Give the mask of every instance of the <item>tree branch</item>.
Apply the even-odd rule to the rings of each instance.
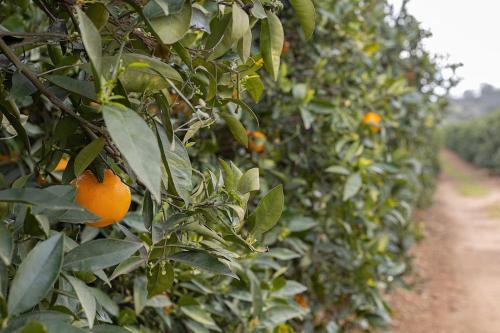
[[[1,37],[0,38],[0,49],[5,55],[18,69],[22,73],[33,83],[35,87],[53,103],[57,107],[61,110],[79,121],[89,136],[94,139],[96,136],[94,131],[104,136],[108,140],[108,145],[105,147],[108,152],[114,156],[119,156],[119,154],[110,143],[109,137],[105,130],[93,124],[73,111],[62,101],[43,85],[41,81],[37,77],[28,67],[23,64]]]

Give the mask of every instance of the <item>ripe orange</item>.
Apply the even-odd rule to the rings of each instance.
[[[175,92],[171,92],[170,95],[171,102],[173,103],[172,108],[172,114],[175,115],[181,115],[187,118],[191,115],[191,111],[189,108],[188,104],[180,97]]]
[[[283,44],[282,50],[282,54],[284,55],[288,53],[290,45],[290,44],[286,39]]]
[[[19,158],[19,156],[17,153],[13,153],[11,154],[0,154],[0,162],[17,162]]]
[[[296,303],[298,303],[300,307],[304,308],[308,308],[309,307],[307,299],[302,295],[301,294],[297,294],[293,296]]]
[[[259,153],[263,153],[265,149],[265,143],[267,139],[264,133],[260,131],[249,131],[248,134],[249,141],[248,144],[248,149],[253,152]]]
[[[405,74],[405,76],[407,80],[407,81],[411,81],[415,80],[416,77],[415,72],[411,71],[407,71]]]
[[[378,133],[380,129],[379,125],[380,125],[382,119],[380,115],[374,112],[369,112],[364,115],[362,122],[364,123],[364,124],[369,126],[373,134],[374,133]]]
[[[53,171],[56,172],[60,171],[64,171],[66,169],[69,159],[67,156],[65,156],[61,158]]]
[[[104,179],[101,184],[94,174],[90,170],[86,170],[77,178],[75,183],[76,187],[76,202],[80,205],[101,218],[99,221],[88,221],[89,226],[102,228],[119,221],[126,215],[131,203],[131,196],[130,189],[109,168],[104,171]]]

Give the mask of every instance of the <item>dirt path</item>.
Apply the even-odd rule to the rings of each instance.
[[[500,178],[490,176],[483,170],[479,170],[464,162],[449,151],[443,151],[441,155],[444,172],[440,176],[433,207],[419,214],[417,218],[422,221],[425,228],[426,239],[415,248],[416,263],[422,279],[414,291],[399,291],[392,299],[391,304],[394,309],[393,333],[500,333]]]

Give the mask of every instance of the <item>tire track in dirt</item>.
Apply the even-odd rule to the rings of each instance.
[[[440,153],[444,170],[439,178],[433,206],[429,209],[418,213],[416,218],[423,222],[426,238],[414,248],[416,270],[420,273],[420,281],[412,291],[400,290],[390,297],[390,303],[394,310],[394,319],[392,325],[392,332],[400,333],[500,333],[500,178],[488,175],[487,171],[477,169],[461,160],[452,152],[445,150]]]

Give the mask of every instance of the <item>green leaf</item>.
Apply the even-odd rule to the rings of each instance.
[[[130,331],[126,329],[119,326],[111,325],[107,324],[104,324],[96,326],[92,329],[92,333],[130,333]]]
[[[314,32],[315,26],[315,9],[313,4],[311,0],[289,0],[292,6],[299,21],[305,36],[306,40],[310,38]]]
[[[75,176],[78,176],[87,168],[103,149],[105,144],[105,138],[99,137],[94,140],[89,144],[82,149],[78,154],[75,159],[74,166],[74,170]]]
[[[227,14],[220,17],[215,16],[210,23],[210,28],[211,32],[206,41],[205,46],[205,50],[210,50],[215,48],[223,40],[224,34],[229,29],[229,24],[231,20],[231,16]]]
[[[192,15],[192,9],[190,1],[185,1],[183,6],[180,11],[169,15],[157,17],[148,17],[152,28],[163,44],[172,44],[182,39],[189,29]]]
[[[299,258],[302,256],[296,252],[286,248],[282,248],[274,247],[269,250],[269,252],[265,253],[265,255],[271,257],[281,260],[289,260]]]
[[[252,40],[252,34],[251,29],[248,29],[238,43],[238,53],[242,62],[246,62],[250,56],[251,52]]]
[[[283,28],[279,19],[274,13],[269,12],[267,15],[267,19],[262,20],[261,24],[260,41],[260,49],[267,72],[271,74],[276,81],[277,81],[280,64],[280,58],[284,41],[284,33]]]
[[[64,187],[74,191],[73,186],[67,186],[61,185],[59,186],[53,186],[42,189],[36,188],[27,188],[11,189],[0,191],[0,202],[13,202],[27,204],[36,206],[41,209],[54,210],[75,210],[85,212],[83,208],[67,199],[67,194],[64,196],[60,196],[50,191],[51,187]]]
[[[98,30],[92,21],[88,17],[80,8],[79,6],[75,6],[77,16],[79,23],[79,27],[81,34],[82,41],[86,50],[93,68],[98,78],[101,74],[102,66],[102,43],[100,34]],[[98,81],[97,77],[95,81]]]
[[[171,80],[180,83],[184,82],[181,75],[172,67],[158,59],[153,58],[142,54],[124,53],[121,58],[125,71],[119,75],[120,81],[127,92],[142,92],[150,90],[159,90],[170,87],[169,86],[162,77],[162,75]],[[116,56],[105,56],[102,60],[104,70],[108,71],[116,62]]]
[[[224,119],[224,120],[228,126],[230,131],[235,139],[239,143],[245,147],[248,147],[248,138],[247,131],[240,121],[235,117],[231,114],[224,112],[219,115]]]
[[[359,173],[357,173],[350,175],[347,179],[343,193],[343,201],[345,201],[356,195],[361,188],[362,184],[362,180],[361,177]]]
[[[282,297],[284,298],[296,295],[304,292],[307,291],[307,287],[300,283],[296,281],[291,280],[287,280],[285,286],[281,288],[274,293],[274,296],[278,297]]]
[[[28,151],[30,151],[31,148],[29,139],[25,129],[24,128],[18,115],[15,114],[12,110],[8,110],[7,108],[0,104],[0,112],[6,117],[10,124],[15,130],[17,134]]]
[[[61,234],[57,234],[47,240],[40,242],[32,249],[21,263],[11,284],[8,302],[8,310],[11,315],[15,315],[30,309],[41,301],[45,297],[52,287],[58,276],[61,269],[63,258],[63,239]]]
[[[316,226],[317,222],[313,219],[309,217],[297,215],[292,218],[288,223],[287,228],[292,232],[301,232],[312,228]]]
[[[89,18],[94,24],[98,30],[101,30],[106,24],[109,18],[109,12],[107,9],[105,4],[97,2],[89,4],[89,5],[86,11],[86,13]]]
[[[134,304],[134,308],[136,315],[140,314],[146,305],[147,301],[147,282],[145,277],[143,276],[137,276],[134,280],[133,298]]]
[[[182,8],[185,0],[150,0],[144,8],[144,15],[149,18],[152,18],[164,16],[179,12]]]
[[[48,333],[47,329],[46,328],[41,322],[35,321],[31,321],[27,324],[26,324],[20,332],[21,333]]]
[[[294,318],[304,315],[304,311],[294,307],[286,305],[277,305],[273,306],[266,310],[264,318],[258,327],[259,328],[273,328],[279,324],[287,321]]]
[[[192,305],[188,305],[190,306],[183,306],[182,305],[181,310],[185,315],[199,323],[204,325],[205,326],[212,327],[217,326],[215,322],[211,316],[210,312],[207,311],[200,306]]]
[[[99,304],[109,313],[114,316],[118,316],[119,314],[119,308],[115,301],[111,299],[111,297],[100,289],[96,288],[90,288],[90,290],[95,298],[98,304]]]
[[[343,175],[348,175],[350,174],[350,170],[345,167],[338,165],[334,165],[329,167],[324,171],[331,173]]]
[[[21,328],[25,325],[31,321],[37,321],[42,323],[47,329],[49,333],[55,332],[74,333],[85,333],[85,331],[78,328],[70,325],[69,322],[72,321],[72,316],[61,312],[51,311],[38,311],[34,312],[27,313],[9,320],[9,325],[0,332],[5,333],[18,333]]]
[[[264,87],[260,77],[259,75],[253,75],[245,78],[243,82],[243,84],[250,96],[256,103],[260,101],[263,91]]]
[[[0,258],[8,267],[11,263],[11,261],[14,249],[14,242],[10,232],[7,227],[3,221],[0,221]]]
[[[246,12],[241,8],[237,2],[233,2],[232,9],[232,17],[231,34],[231,38],[232,42],[240,40],[245,34],[249,29],[249,18]]]
[[[67,76],[57,75],[52,75],[50,76],[46,76],[45,78],[52,83],[68,91],[87,98],[92,100],[96,100],[96,94],[95,87],[93,83],[89,81],[78,80]]]
[[[96,314],[96,300],[92,293],[91,289],[82,281],[72,276],[66,276],[66,278],[72,286],[75,292],[87,318],[88,326],[92,329],[94,322]]]
[[[260,201],[256,208],[249,217],[249,222],[252,227],[251,232],[256,235],[260,235],[271,229],[279,220],[281,216],[284,204],[283,185],[278,185],[269,191]]]
[[[121,262],[115,269],[112,274],[110,278],[110,280],[112,280],[121,275],[126,274],[136,269],[142,265],[144,264],[144,259],[138,256],[133,256]]]
[[[163,294],[168,291],[172,287],[174,279],[174,272],[173,268],[171,264],[165,261],[161,261],[152,268],[149,272],[147,276],[147,283],[148,299],[156,295]]]
[[[192,182],[192,168],[189,156],[182,142],[175,136],[173,143],[169,141],[165,132],[159,127],[158,132],[161,141],[162,151],[163,151],[166,164],[165,168],[169,176],[168,188],[169,192],[182,198],[186,204],[190,202],[191,198],[191,192],[193,187]]]
[[[37,91],[37,88],[33,84],[24,74],[17,70],[12,76],[12,83],[11,88],[9,92],[11,97],[18,98],[22,98],[26,96],[31,95]]]
[[[161,156],[157,141],[155,136],[144,120],[134,111],[125,107],[121,108],[106,105],[102,107],[103,116],[111,137],[139,179],[153,195],[156,201],[160,202],[161,198]]]
[[[238,191],[243,194],[254,191],[259,191],[260,187],[259,168],[253,168],[248,170],[242,175],[242,176],[239,181],[238,186]]]
[[[238,278],[229,268],[215,257],[208,254],[204,252],[192,250],[190,251],[186,251],[178,252],[168,257],[168,259],[186,264],[193,267],[217,274],[226,275],[234,278]]]
[[[260,285],[261,281],[259,279],[254,273],[252,270],[248,269],[246,272],[249,280],[250,282],[250,289],[252,296],[252,312],[254,316],[260,316],[262,312],[262,309],[264,305],[264,303],[261,286]]]
[[[118,264],[128,258],[140,248],[143,244],[126,240],[112,239],[99,239],[97,240],[89,241],[71,250],[65,256],[63,269],[74,271],[94,271],[110,267]]]

